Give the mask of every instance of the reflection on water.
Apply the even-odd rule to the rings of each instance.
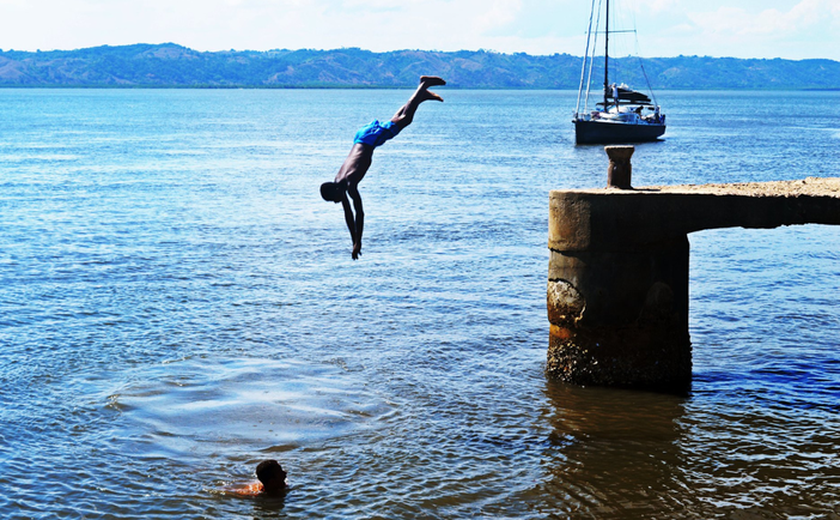
[[[674,468],[679,467],[681,430],[680,421],[684,411],[684,398],[647,392],[598,388],[583,388],[557,383],[547,383],[546,392],[550,406],[546,417],[553,429],[550,435],[551,444],[542,462],[547,479],[533,491],[535,497],[553,497],[542,506],[551,510],[553,504],[563,504],[557,514],[584,514],[597,518],[675,517],[683,509],[685,489],[675,477]]]
[[[552,425],[551,442],[542,461],[547,479],[524,496],[538,503],[539,508],[561,517],[580,515],[587,518],[764,518],[769,517],[834,518],[838,516],[837,490],[840,483],[840,445],[835,434],[839,426],[836,415],[827,421],[824,413],[790,409],[780,403],[762,406],[733,403],[713,392],[701,392],[686,398],[636,391],[576,387],[550,382],[545,390],[551,404],[547,418]]]

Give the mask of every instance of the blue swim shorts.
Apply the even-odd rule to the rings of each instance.
[[[394,122],[388,121],[382,124],[378,120],[374,120],[357,132],[354,139],[354,143],[360,143],[376,147],[380,146],[398,134],[400,129]]]

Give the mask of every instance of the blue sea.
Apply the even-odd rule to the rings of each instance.
[[[549,328],[546,312],[548,190],[604,187],[608,162],[602,146],[574,146],[571,121],[575,91],[469,91],[441,88],[445,103],[424,102],[411,126],[376,151],[372,168],[360,187],[367,213],[362,257],[354,262],[340,206],[320,200],[318,185],[334,177],[358,128],[375,118],[389,119],[411,90],[0,90],[0,517],[10,519],[98,518],[191,519],[317,518],[706,519],[837,519],[840,507],[840,227],[808,225],[765,230],[724,229],[691,234],[690,327],[694,363],[690,395],[567,386],[548,380],[544,372]],[[763,181],[840,176],[840,92],[665,92],[657,93],[670,127],[661,142],[638,145],[633,158],[633,186]],[[288,471],[289,492],[280,498],[243,498],[227,490],[253,481],[257,462],[277,458]]]

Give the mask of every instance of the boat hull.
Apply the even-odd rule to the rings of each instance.
[[[655,141],[664,133],[666,128],[665,124],[637,123],[632,123],[608,121],[574,120],[576,144],[608,144],[631,143]]]

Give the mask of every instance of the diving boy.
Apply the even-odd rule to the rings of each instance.
[[[428,87],[446,85],[445,80],[435,76],[421,76],[419,86],[405,105],[404,104],[390,120],[384,123],[375,120],[357,132],[351,150],[333,181],[322,184],[320,190],[324,200],[342,204],[346,222],[353,244],[352,257],[355,261],[361,254],[364,214],[362,200],[358,191],[358,183],[363,179],[371,164],[374,149],[394,137],[412,122],[419,104],[428,100],[444,101],[439,95],[428,90]],[[354,201],[351,207],[348,195]]]

